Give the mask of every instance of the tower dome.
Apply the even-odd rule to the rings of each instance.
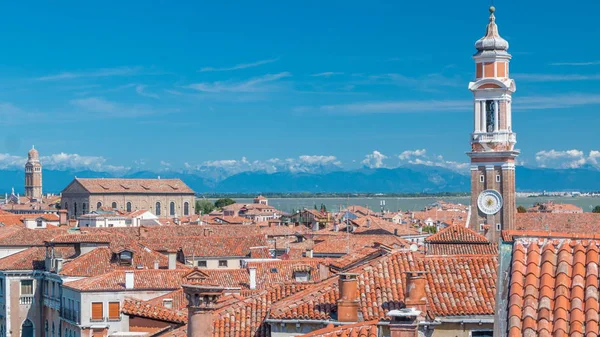
[[[490,51],[499,52],[506,52],[509,46],[508,42],[499,35],[497,24],[496,26],[494,11],[495,13],[495,7],[491,6],[489,10],[490,11],[489,24],[488,23],[485,36],[478,40],[475,44],[476,49],[481,53],[492,52]]]
[[[28,153],[28,159],[31,160],[39,160],[39,154],[37,150],[33,147],[32,148]]]

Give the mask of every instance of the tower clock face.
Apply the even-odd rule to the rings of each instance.
[[[501,194],[495,190],[491,189],[489,190],[485,190],[481,192],[478,198],[477,202],[479,210],[485,214],[492,215],[498,213],[502,207],[503,202]]]

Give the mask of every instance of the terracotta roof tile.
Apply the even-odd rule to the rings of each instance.
[[[419,270],[427,272],[428,311],[435,316],[476,315],[490,315],[494,314],[497,258],[490,255],[472,256],[424,256],[407,252],[397,252],[389,255],[380,257],[368,263],[350,270],[359,274],[359,302],[360,310],[365,320],[384,318],[389,310],[402,308],[404,304],[404,296],[405,272]],[[286,299],[275,304],[271,312],[271,317],[278,319],[331,319],[337,310],[338,290],[337,276],[334,276]]]
[[[322,329],[316,330],[310,333],[299,336],[306,337],[378,337],[379,335],[378,331],[377,320],[371,320],[373,321],[362,322],[354,324],[337,326],[332,325]]]
[[[187,323],[187,313],[182,313],[175,310],[152,304],[148,302],[134,299],[125,299],[121,311],[126,315],[148,318],[155,320],[177,323]]]
[[[75,180],[91,193],[159,193],[182,194],[192,194],[195,192],[179,179],[136,179],[114,178],[76,178]]]
[[[425,242],[430,243],[477,243],[481,244],[490,242],[485,236],[475,232],[471,229],[464,226],[458,225],[451,225],[430,236],[425,238]]]
[[[0,270],[44,270],[45,264],[46,251],[45,247],[32,247],[19,252],[15,253],[0,259]],[[60,247],[56,252],[67,258],[75,254],[75,250],[70,247]]]
[[[547,236],[539,238],[528,236],[520,237],[511,234],[514,241],[513,248],[511,278],[509,289],[508,318],[508,326],[509,336],[548,335],[590,336],[598,334],[598,262],[599,240],[580,239],[572,235],[567,234],[552,238]]]
[[[142,244],[154,250],[158,251],[177,250],[181,249],[186,257],[211,257],[238,256],[242,257],[249,256],[251,247],[263,247],[268,246],[265,235],[251,235],[232,237],[198,236],[172,236],[148,239],[143,239]]]

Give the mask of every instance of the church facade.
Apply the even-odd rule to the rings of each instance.
[[[102,178],[96,179],[76,178],[61,192],[61,208],[67,210],[69,218],[75,218],[94,211],[109,209],[124,212],[131,212],[139,210],[147,210],[159,217],[175,217],[195,214],[195,192],[179,179],[140,179]]]

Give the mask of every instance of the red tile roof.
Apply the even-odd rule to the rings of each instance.
[[[424,256],[407,252],[397,252],[390,255],[380,257],[368,263],[350,270],[350,272],[359,273],[359,309],[365,320],[382,319],[391,310],[404,307],[406,271],[425,271],[427,275],[428,313],[433,316],[476,315],[493,315],[495,308],[495,297],[497,258],[489,255],[475,256]],[[271,311],[271,317],[277,319],[330,319],[337,310],[338,290],[338,277],[334,276],[286,299],[275,304]]]
[[[516,224],[516,230],[535,230],[550,231],[564,233],[595,233],[600,226],[600,213],[517,213]]]
[[[187,323],[187,313],[183,313],[175,310],[152,304],[146,301],[142,301],[128,298],[124,300],[122,310],[121,308],[122,313],[132,316],[136,316],[162,321],[176,323]]]
[[[265,319],[273,303],[277,302],[307,288],[307,284],[298,283],[290,285],[279,284],[262,291],[255,295],[222,308],[217,311],[213,325],[213,337],[271,337],[270,325],[264,322]]]
[[[404,224],[398,224],[384,220],[380,218],[373,216],[363,216],[349,221],[353,224],[359,227],[354,230],[354,234],[393,234],[397,233],[397,235],[414,235],[419,234],[417,230],[408,226]]]
[[[63,229],[52,228],[40,229],[33,229],[23,228],[18,231],[12,231],[9,233],[0,237],[0,246],[12,246],[21,247],[44,246],[45,242],[65,233]],[[5,232],[4,228],[0,231],[0,235]]]
[[[451,225],[437,233],[425,238],[426,248],[427,255],[453,255],[476,254],[489,254],[496,255],[498,251],[496,244],[492,244],[486,237],[462,225]]]
[[[545,238],[516,238],[513,246],[512,265],[508,303],[508,336],[597,336],[599,332],[599,289],[598,280],[600,275],[598,271],[600,244],[600,240]]]
[[[314,235],[314,253],[325,254],[345,254],[366,247],[373,247],[382,244],[396,248],[407,248],[411,245],[409,241],[393,235],[375,235],[361,234],[359,235],[344,233],[337,235]],[[295,246],[294,244],[290,244],[291,248]]]
[[[378,337],[379,335],[378,331],[377,320],[370,321],[362,322],[348,325],[334,326],[332,325],[322,329],[316,330],[310,333],[299,336],[306,337]]]
[[[190,269],[158,270],[153,269],[151,270],[133,270],[134,274],[134,290],[175,290],[181,287],[184,276],[189,273]],[[125,291],[125,270],[116,270],[106,274],[93,277],[89,277],[74,281],[63,284],[67,287],[81,291]]]
[[[181,194],[192,194],[195,192],[179,179],[136,179],[114,178],[76,178],[75,181],[82,185],[89,193],[158,193]]]
[[[492,315],[495,310],[495,303],[497,268],[497,257],[490,255],[475,256],[471,255],[464,256],[427,256],[419,260],[426,272],[427,281],[428,309],[429,314],[435,316],[485,315]]]
[[[0,270],[41,270],[45,270],[45,263],[46,251],[45,247],[32,247],[19,252],[15,253],[0,259]],[[68,247],[60,247],[56,252],[67,258],[75,254],[75,249]]]
[[[345,270],[349,268],[355,267],[359,263],[368,261],[379,256],[386,254],[385,250],[381,248],[369,247],[364,247],[352,252],[332,261],[330,266],[338,270]]]
[[[172,236],[142,240],[142,244],[154,250],[158,251],[177,250],[182,249],[186,257],[220,257],[233,256],[242,257],[249,256],[251,247],[261,247],[268,246],[265,235],[248,235],[241,237],[224,237],[202,236],[179,236],[181,237]]]
[[[430,236],[425,238],[425,242],[432,243],[491,243],[485,236],[478,233],[466,227],[459,225],[451,225]]]

